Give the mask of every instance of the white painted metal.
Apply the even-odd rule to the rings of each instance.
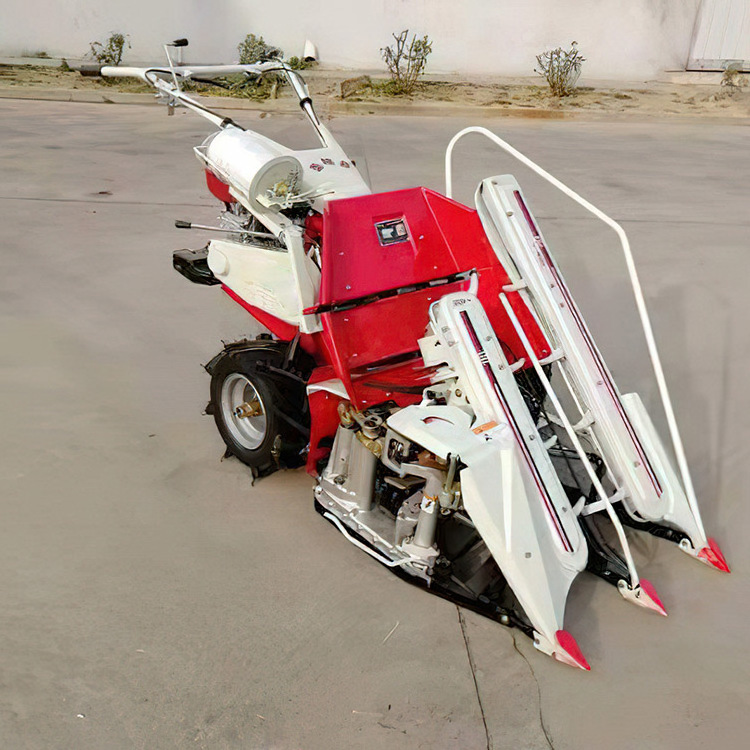
[[[230,192],[244,208],[281,240],[289,256],[282,261],[256,248],[243,256],[244,244],[211,242],[208,265],[226,285],[245,301],[298,326],[303,333],[312,333],[322,329],[317,315],[306,315],[302,312],[316,303],[320,281],[319,269],[305,253],[302,229],[280,211],[302,200],[321,213],[327,200],[369,194],[369,188],[356,168],[330,132],[317,118],[305,84],[301,77],[282,62],[269,62],[252,65],[172,67],[166,68],[103,67],[100,74],[107,77],[137,77],[153,85],[170,106],[181,105],[191,109],[219,127],[195,152],[208,169],[228,185]],[[213,78],[231,73],[261,74],[274,71],[284,73],[300,101],[300,105],[319,137],[323,148],[294,151],[255,132],[242,129],[232,121],[211,111],[179,88],[179,82],[196,77]],[[253,256],[262,260],[258,274],[251,268]]]
[[[362,543],[350,534],[342,523],[339,518],[329,511],[325,511],[322,516],[331,521],[348,541],[384,565],[392,568],[399,567],[416,562],[421,562],[422,558],[418,556],[408,556],[393,560],[379,553]]]
[[[257,133],[236,128],[226,128],[213,133],[194,151],[199,159],[227,184],[235,190],[237,195],[251,202],[254,207],[270,207],[287,195],[301,192],[303,166],[290,150]]]
[[[498,136],[485,128],[479,127],[470,127],[459,132],[451,140],[446,150],[445,160],[446,180],[446,194],[450,197],[452,193],[452,153],[456,143],[464,136],[470,133],[478,133],[488,138],[505,151],[518,160],[613,229],[619,238],[650,358],[668,425],[671,438],[678,464],[686,501],[694,519],[698,537],[692,541],[696,550],[705,543],[705,536],[693,484],[660,359],[645,301],[627,236],[621,226],[599,209],[579,195]]]
[[[343,383],[341,380],[336,378],[318,382],[313,384],[309,384],[306,389],[308,394],[312,394],[316,392],[327,392],[338,396],[344,400],[348,400],[349,396]]]
[[[555,411],[562,422],[565,430],[572,444],[616,531],[628,568],[632,587],[638,587],[639,579],[625,533],[612,505],[611,501],[591,464],[582,445],[537,357],[505,294],[501,292],[500,299],[509,317],[540,380]]]
[[[478,298],[465,292],[446,295],[430,307],[431,327],[441,344],[437,352],[433,345],[434,358],[442,358],[449,366],[441,372],[441,379],[455,379],[455,387],[465,392],[473,412],[473,431],[466,429],[467,417],[461,409],[446,406],[410,406],[389,417],[388,426],[412,441],[435,448],[443,454],[459,455],[466,467],[460,473],[463,504],[536,630],[536,646],[549,654],[559,650],[556,633],[563,629],[565,603],[572,580],[586,566],[587,544],[516,383],[515,378]]]
[[[232,373],[224,381],[222,385],[220,403],[224,422],[237,443],[249,450],[255,450],[260,447],[266,437],[267,425],[266,410],[262,398],[251,381],[241,373]],[[253,416],[242,416],[239,411],[243,405],[252,402],[258,404],[261,412]]]
[[[513,281],[523,280],[526,286],[520,293],[537,315],[548,334],[565,355],[556,363],[574,393],[583,418],[577,426],[579,432],[593,438],[617,488],[616,494],[632,516],[673,525],[689,534],[694,550],[699,550],[706,545],[705,535],[688,502],[682,487],[644,410],[640,409],[638,422],[632,419],[567,287],[547,248],[516,181],[510,176],[485,179],[477,192],[477,205],[491,241]],[[602,499],[605,508],[610,512],[607,502]]]
[[[247,302],[293,325],[299,325],[302,317],[303,304],[299,294],[299,287],[296,283],[289,252],[283,252],[245,243],[214,239],[209,243],[208,264],[215,277]],[[319,287],[320,273],[313,263],[308,261],[307,271]]]
[[[202,145],[195,148],[195,152],[200,161],[230,187],[232,194],[252,212],[262,208],[284,208],[302,199],[312,204],[315,209],[321,211],[328,200],[369,194],[370,190],[357,170],[342,150],[333,147],[293,151],[255,132],[229,127],[211,134]]]
[[[698,13],[687,68],[691,70],[709,70],[722,71],[731,63],[740,63],[744,70],[750,70],[750,0],[703,0]]]

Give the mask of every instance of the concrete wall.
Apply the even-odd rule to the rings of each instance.
[[[700,0],[460,0],[286,0],[266,3],[258,0],[120,0],[3,0],[4,22],[0,27],[0,55],[44,50],[53,55],[80,57],[92,39],[105,39],[111,31],[129,32],[133,47],[128,53],[129,62],[161,60],[160,43],[184,35],[192,41],[186,59],[196,62],[229,62],[236,58],[236,46],[246,33],[257,33],[289,54],[299,54],[306,37],[318,45],[322,64],[329,67],[376,69],[382,66],[378,48],[389,44],[391,32],[406,28],[431,37],[435,43],[429,71],[473,74],[532,75],[537,52],[576,40],[587,61],[583,69],[586,77],[628,80],[649,78],[666,69],[684,69]]]

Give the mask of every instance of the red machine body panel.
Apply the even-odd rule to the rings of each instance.
[[[418,342],[427,328],[430,304],[444,294],[468,289],[469,280],[459,280],[409,292],[408,287],[444,279],[474,270],[478,273],[478,295],[511,363],[520,358],[523,347],[497,296],[510,280],[490,245],[476,211],[425,188],[411,189],[331,201],[327,206],[325,216],[322,273],[319,306],[333,308],[320,314],[331,363],[357,402],[356,384],[363,369],[369,366],[385,366],[395,358],[419,351]],[[509,293],[509,299],[538,356],[543,359],[551,352],[550,347],[529,310],[516,293]],[[374,295],[395,290],[403,292],[381,300]],[[349,302],[356,302],[356,306],[341,310],[335,308]],[[373,302],[363,299],[373,295]]]
[[[208,189],[216,198],[225,203],[231,203],[236,201],[229,191],[229,186],[215,175],[211,170],[207,169],[205,171],[205,176]]]
[[[310,382],[336,378],[342,381],[357,410],[390,400],[401,406],[420,402],[422,391],[430,385],[433,370],[424,366],[417,341],[424,336],[429,320],[429,305],[445,294],[469,289],[470,279],[450,280],[475,269],[478,275],[478,295],[510,363],[522,358],[523,347],[497,295],[511,282],[492,249],[476,211],[425,188],[410,189],[328,202],[324,216],[306,227],[309,238],[322,236],[321,288],[317,305],[323,332],[300,336],[300,346],[314,357],[319,366]],[[326,452],[320,441],[336,433],[338,397],[318,392],[310,396],[312,424],[308,470],[314,474],[315,464]],[[511,292],[507,296],[539,359],[550,355],[551,348],[519,294]],[[299,329],[251,306],[226,287],[225,291],[281,340],[291,340]],[[436,285],[410,289],[435,281]]]

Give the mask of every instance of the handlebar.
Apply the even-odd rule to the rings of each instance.
[[[302,77],[283,61],[268,61],[252,64],[178,66],[162,67],[158,66],[148,67],[106,66],[95,64],[84,64],[78,69],[83,76],[98,76],[110,78],[120,78],[131,77],[140,79],[157,89],[158,96],[165,99],[171,107],[181,104],[194,111],[220,127],[230,125],[238,127],[234,122],[213,112],[180,89],[180,82],[198,78],[205,79],[213,79],[227,75],[240,74],[261,76],[268,73],[279,72],[284,74],[298,99],[301,107],[313,126],[322,144],[327,147],[333,140],[332,136],[322,124],[315,113],[309,91]]]

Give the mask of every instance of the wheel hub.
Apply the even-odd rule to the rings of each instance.
[[[228,375],[222,385],[220,403],[223,420],[235,441],[244,448],[250,450],[257,450],[265,440],[267,431],[267,419],[265,406],[259,393],[250,379],[242,373],[235,372]]]

